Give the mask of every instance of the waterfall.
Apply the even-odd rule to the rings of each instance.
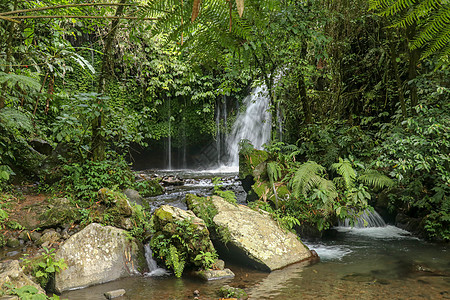
[[[261,149],[263,145],[270,140],[271,128],[271,115],[269,111],[269,94],[265,85],[254,89],[250,95],[245,98],[243,102],[246,107],[245,112],[239,113],[230,134],[227,138],[227,148],[229,156],[228,166],[238,166],[239,161],[238,157],[239,147],[239,142],[244,139],[249,140],[256,149]]]
[[[168,114],[168,155],[168,169],[171,170],[172,168],[172,160],[171,137],[171,102],[169,97],[168,102],[168,107],[169,105]]]
[[[278,102],[277,107],[276,113],[277,121],[278,137],[277,137],[280,142],[284,141],[283,140],[283,118],[281,108],[281,102]]]
[[[216,130],[217,128],[216,135],[216,144],[217,158],[217,162],[219,166],[221,163],[221,140],[220,121],[220,111],[221,113],[220,107],[220,103],[218,99],[216,107]]]
[[[362,214],[358,216],[354,222],[353,227],[349,218],[339,222],[339,226],[346,227],[364,228],[373,227],[384,227],[387,225],[386,224],[380,215],[374,210],[372,211],[368,209],[367,209],[362,212]]]
[[[149,244],[145,244],[144,247],[145,252],[145,256],[149,270],[150,271],[144,275],[147,276],[162,276],[167,275],[170,273],[168,271],[162,268],[159,268],[156,262],[153,258],[152,253],[152,251]]]

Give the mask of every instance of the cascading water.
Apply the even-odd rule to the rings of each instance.
[[[171,170],[172,168],[172,154],[171,135],[171,120],[172,116],[171,115],[171,108],[170,97],[168,100],[168,107],[169,105],[168,114],[168,153],[167,152],[168,160],[168,169]]]
[[[217,128],[216,135],[216,144],[217,158],[217,162],[219,166],[221,163],[221,139],[220,120],[221,111],[220,108],[220,103],[221,102],[217,101],[216,110],[216,130]]]
[[[152,255],[152,251],[149,244],[145,244],[144,247],[145,252],[145,256],[149,270],[150,271],[144,275],[147,276],[162,276],[167,275],[170,273],[168,271],[162,268],[158,267],[157,262],[153,259]]]
[[[254,89],[251,94],[244,99],[244,104],[246,108],[245,112],[238,114],[236,121],[234,124],[231,132],[227,139],[227,147],[229,158],[227,165],[234,167],[238,166],[239,161],[238,157],[239,147],[239,142],[244,139],[248,139],[256,149],[261,149],[263,145],[270,140],[271,128],[271,115],[269,111],[269,98],[267,89],[265,86],[261,86]]]
[[[374,210],[372,211],[367,209],[363,211],[361,215],[357,217],[357,218],[352,225],[352,223],[350,219],[346,219],[343,221],[339,221],[339,226],[346,227],[362,228],[375,227],[384,227],[387,225],[386,224],[380,215]]]

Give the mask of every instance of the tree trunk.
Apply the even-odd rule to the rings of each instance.
[[[398,56],[395,47],[393,39],[392,41],[392,36],[389,31],[388,35],[390,48],[390,56],[391,62],[393,69],[395,78],[397,83],[397,87],[398,95],[402,113],[403,118],[406,118],[407,116],[406,106],[404,97],[403,84],[401,80],[398,68],[397,59]]]
[[[310,124],[312,121],[312,116],[311,109],[308,97],[307,96],[306,86],[303,73],[299,70],[298,75],[297,86],[300,100],[302,104],[304,114],[305,118],[304,120],[305,124]],[[301,49],[300,57],[304,58],[306,57],[307,47],[306,43],[303,43]]]
[[[101,72],[98,79],[98,87],[97,91],[101,96],[105,91],[106,83],[113,71],[112,46],[119,23],[121,19],[115,19],[111,22],[111,26],[106,38],[104,48]],[[92,138],[91,142],[92,146],[92,157],[94,161],[101,161],[105,159],[106,149],[106,144],[103,127],[104,125],[104,111],[100,111],[100,115],[92,121]],[[124,6],[118,6],[116,10],[115,16],[121,16],[124,10]],[[99,104],[103,103],[101,97],[97,97],[97,103]],[[127,0],[121,0],[119,4],[125,4]]]
[[[415,81],[417,74],[417,67],[420,57],[420,49],[415,49],[413,50],[409,50],[409,61],[408,74],[409,86],[411,97],[411,107],[413,108],[418,105],[418,100],[417,87]],[[413,39],[416,33],[415,23],[407,28],[407,40],[409,41]]]
[[[8,38],[6,44],[7,47],[6,52],[6,62],[7,66],[5,68],[5,73],[9,73],[11,71],[10,69],[10,65],[8,65],[12,62],[10,61],[12,53],[12,43],[14,32],[14,24],[13,22],[9,22],[8,27],[8,31],[9,33]],[[1,110],[5,106],[7,83],[6,81],[2,86],[0,97],[0,108]],[[15,0],[14,3],[14,10],[17,10],[17,0]]]

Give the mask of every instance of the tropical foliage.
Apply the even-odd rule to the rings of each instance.
[[[414,1],[400,0],[299,1],[249,0],[221,1],[217,0],[111,1],[0,1],[0,189],[7,189],[7,184],[31,181],[52,184],[90,203],[99,187],[121,188],[133,185],[128,163],[145,152],[153,167],[166,167],[173,157],[178,167],[198,163],[207,149],[214,148],[227,135],[245,96],[252,86],[264,83],[269,91],[273,142],[269,147],[270,158],[265,169],[267,185],[261,186],[263,206],[276,212],[279,220],[290,227],[309,222],[324,228],[355,211],[373,204],[382,188],[392,186],[390,208],[414,218],[422,218],[427,235],[448,240],[448,160],[449,38],[449,1],[427,0]],[[37,152],[36,142],[46,142],[52,154]],[[215,192],[235,199],[217,185]],[[169,148],[174,154],[161,159]]]

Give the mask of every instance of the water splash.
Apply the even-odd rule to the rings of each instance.
[[[145,256],[149,270],[149,272],[144,274],[145,276],[149,277],[153,277],[169,275],[171,273],[170,272],[162,268],[158,267],[158,266],[152,255],[152,251],[149,244],[145,244],[144,247],[145,252]]]
[[[386,224],[380,215],[374,210],[373,211],[368,209],[366,209],[357,217],[353,224],[352,225],[351,219],[348,218],[343,221],[339,221],[339,226],[344,227],[366,228],[375,227],[386,227]]]
[[[239,142],[244,139],[248,139],[256,149],[261,149],[263,145],[270,140],[271,130],[271,115],[269,111],[269,96],[266,86],[261,86],[254,89],[251,94],[244,99],[244,104],[246,108],[245,112],[238,114],[236,121],[233,126],[232,131],[227,139],[227,146],[229,157],[227,165],[230,166],[238,166],[239,160],[238,161]]]

